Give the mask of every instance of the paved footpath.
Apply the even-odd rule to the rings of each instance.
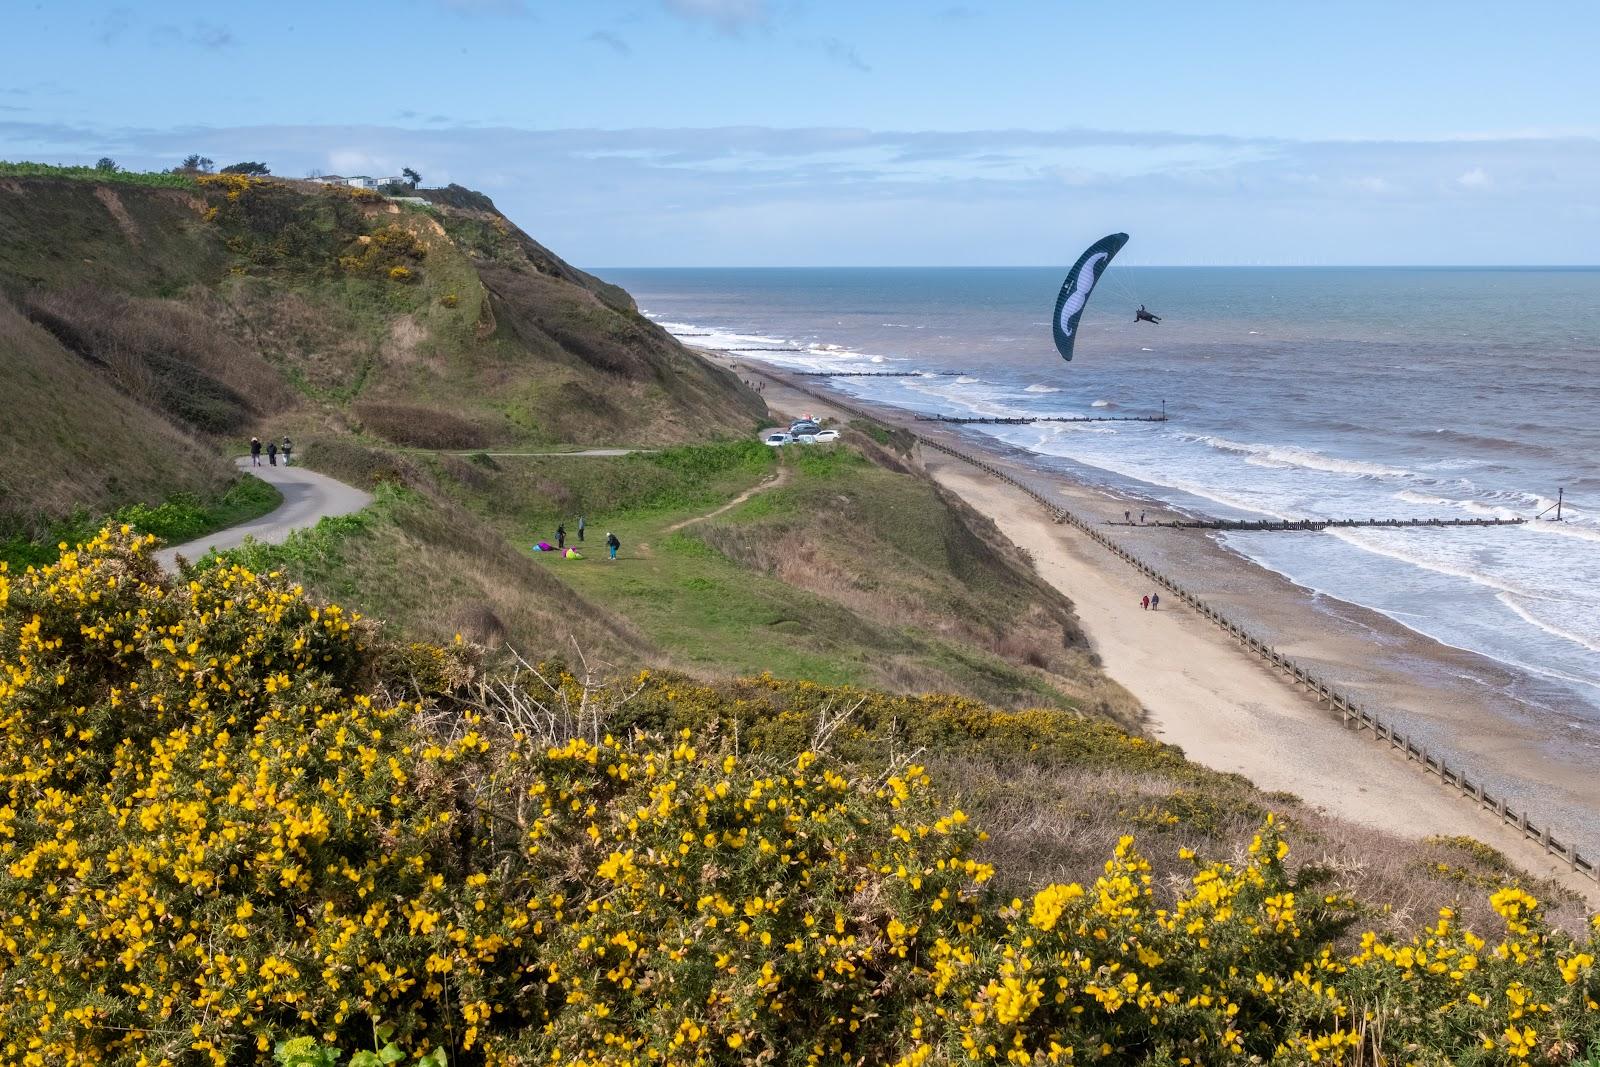
[[[269,544],[281,543],[294,531],[315,525],[321,518],[351,514],[363,508],[372,501],[371,494],[301,466],[252,466],[247,455],[236,460],[239,468],[275,486],[283,496],[283,503],[272,512],[242,524],[224,529],[187,543],[163,549],[155,557],[167,571],[176,571],[176,558],[180,555],[193,562],[213,549],[222,550],[237,547],[248,537]]]

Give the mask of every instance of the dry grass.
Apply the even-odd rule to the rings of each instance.
[[[352,307],[340,302],[337,291],[316,299],[316,289],[306,294],[263,279],[247,278],[207,294],[208,307],[223,320],[280,376],[291,374],[302,392],[313,398],[345,398],[361,391],[377,357],[378,344],[372,332]]]
[[[31,292],[24,305],[27,314],[78,356],[102,367],[117,387],[132,398],[195,430],[213,434],[240,434],[261,417],[281,410],[293,403],[295,397],[278,372],[258,356],[248,342],[228,330],[209,296],[197,295],[197,304],[158,298],[134,298],[94,285],[80,284],[64,290]]]
[[[688,532],[729,561],[838,604],[856,617],[887,627],[909,628],[948,644],[953,662],[942,663],[888,653],[873,658],[877,684],[897,691],[924,692],[943,690],[972,693],[1003,706],[1019,707],[1040,703],[1039,692],[1016,687],[1015,679],[994,678],[980,690],[973,690],[973,678],[985,674],[982,659],[963,650],[984,652],[1075,700],[1082,708],[1134,728],[1143,711],[1130,694],[1106,678],[1083,635],[1069,601],[1038,578],[1028,558],[999,532],[995,524],[884,450],[854,440],[868,462],[842,461],[823,473],[803,473],[794,485],[769,489],[746,510],[697,525]]]
[[[985,849],[1015,893],[1024,893],[1051,882],[1092,881],[1121,836],[1133,833],[1151,864],[1158,888],[1170,900],[1193,867],[1178,858],[1179,848],[1189,848],[1204,856],[1241,856],[1268,810],[1285,820],[1295,851],[1293,861],[1327,871],[1329,887],[1353,891],[1358,898],[1383,904],[1368,920],[1386,929],[1411,931],[1433,920],[1441,907],[1454,907],[1469,924],[1492,929],[1498,921],[1485,903],[1489,891],[1520,876],[1512,864],[1489,847],[1466,838],[1413,841],[1313,811],[1291,796],[1262,793],[1240,777],[1207,772],[1179,774],[1009,759],[1003,761],[968,758],[959,753],[929,752],[924,755],[937,780],[991,836]],[[1575,932],[1585,924],[1585,905],[1555,885],[1521,877],[1541,900],[1551,901],[1554,920]]]
[[[308,438],[303,446],[322,471],[347,482],[371,488],[385,485],[406,487],[397,503],[383,507],[362,532],[338,539],[326,552],[288,556],[282,567],[322,595],[383,619],[409,637],[450,644],[456,636],[487,646],[511,646],[537,653],[565,653],[576,645],[608,664],[635,664],[657,654],[629,623],[589,603],[511,544],[500,531],[447,496],[426,463],[417,457],[362,447],[345,440]],[[469,460],[447,457],[442,461],[452,468],[473,469]]]
[[[369,432],[403,446],[430,449],[464,449],[482,447],[489,443],[490,435],[481,425],[445,411],[432,408],[405,404],[368,401],[355,404],[355,412]]]
[[[0,536],[43,534],[51,521],[62,519],[81,509],[100,514],[132,502],[157,503],[182,490],[204,496],[221,490],[231,473],[223,463],[182,432],[120,391],[98,370],[64,348],[47,332],[26,320],[12,305],[0,298],[0,396],[4,398],[5,417],[0,417]]]

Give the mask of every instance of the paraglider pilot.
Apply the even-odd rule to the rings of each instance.
[[[1160,325],[1161,318],[1147,311],[1144,305],[1141,304],[1135,313],[1135,322],[1145,321]]]

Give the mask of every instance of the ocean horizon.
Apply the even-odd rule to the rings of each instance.
[[[1247,518],[1536,518],[1564,495],[1562,523],[1539,520],[1520,527],[1438,530],[1341,530],[1312,535],[1226,534],[1225,546],[1317,593],[1375,609],[1413,630],[1539,679],[1548,714],[1600,724],[1600,424],[1600,267],[1123,266],[1107,271],[1082,320],[1076,358],[1067,364],[1054,351],[1048,325],[1061,267],[864,268],[614,268],[597,273],[633,292],[645,314],[691,343],[801,371],[912,371],[913,377],[833,379],[832,388],[930,416],[1169,414],[1170,422],[974,426],[1042,470],[1057,470],[1194,515]],[[1164,318],[1160,327],[1131,321],[1140,303]]]

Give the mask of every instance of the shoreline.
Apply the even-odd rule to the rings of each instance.
[[[1392,749],[1348,731],[1339,718],[1241,650],[1217,627],[1171,596],[1154,616],[1139,609],[1139,596],[1155,586],[1080,530],[1056,522],[1026,492],[965,462],[922,448],[924,468],[1032,554],[1040,573],[1075,602],[1081,623],[1111,675],[1145,704],[1150,732],[1206,766],[1242,774],[1263,789],[1292,792],[1315,808],[1411,838],[1466,833],[1498,848],[1525,870],[1554,879],[1600,903],[1600,886],[1591,875],[1580,875],[1499,819],[1443,786]],[[1381,709],[1384,720],[1518,808],[1530,809],[1589,860],[1600,858],[1600,803],[1589,794],[1600,751],[1591,763],[1551,756],[1563,739],[1548,721],[1539,721],[1514,693],[1523,680],[1490,658],[1441,644],[1380,612],[1307,590],[1201,532],[1133,528],[1117,530],[1117,538],[1155,568],[1180,576],[1186,588],[1361,702]],[[797,381],[778,368],[713,350],[696,351],[765,383],[769,405],[786,411],[827,411],[830,403],[870,410],[878,420],[972,454],[1049,500],[1082,516],[1115,516],[1130,505],[1154,519],[1172,517],[1160,504],[1056,471],[1024,465],[1026,455],[984,436],[915,420],[911,412],[836,392],[821,379]]]

